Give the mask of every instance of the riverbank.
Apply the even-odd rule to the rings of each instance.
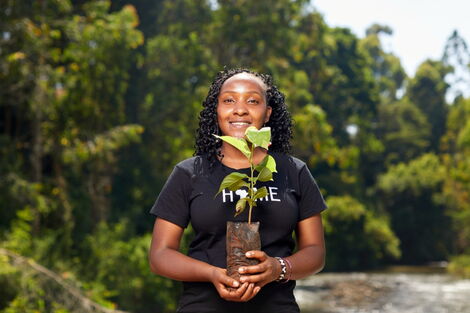
[[[409,267],[390,269],[386,272],[366,273],[329,273],[319,274],[298,282],[295,294],[303,313],[369,313],[373,312],[388,313],[445,313],[449,312],[456,313],[465,313],[470,312],[470,280],[456,278],[440,270],[431,271],[422,267],[413,269]]]

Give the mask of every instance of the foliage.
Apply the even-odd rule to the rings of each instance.
[[[400,258],[399,241],[392,231],[386,218],[377,216],[369,210],[361,203],[357,200],[349,196],[332,196],[327,199],[328,209],[324,216],[325,239],[327,243],[328,249],[326,264],[328,270],[347,270],[371,268],[375,267],[387,260]]]
[[[418,263],[427,260],[440,260],[448,258],[452,247],[452,233],[450,227],[451,222],[446,214],[441,194],[446,172],[438,156],[431,154],[425,154],[420,157],[407,163],[400,163],[390,167],[386,173],[380,176],[378,184],[379,191],[387,210],[391,217],[391,224],[401,242],[401,249],[403,254],[402,261],[409,263]]]
[[[86,297],[74,286],[75,282],[65,272],[61,276],[33,261],[11,251],[0,248],[0,263],[3,269],[0,273],[0,279],[4,280],[5,286],[14,290],[17,295],[6,295],[11,299],[1,299],[6,300],[7,304],[2,312],[35,312],[42,311],[62,313],[70,312],[71,313],[91,312],[104,313],[127,313],[125,312],[106,308],[103,304],[110,307],[111,303],[99,298],[100,304]]]
[[[430,126],[426,118],[420,110],[413,104],[404,100],[396,102],[379,105],[379,125],[377,131],[379,139],[385,147],[384,156],[385,165],[395,164],[399,162],[409,161],[419,156],[424,151],[426,151],[430,144]]]
[[[387,35],[391,36],[393,32],[391,28],[385,25],[373,24],[366,31],[366,37],[361,40],[360,44],[362,48],[368,52],[367,55],[371,58],[369,61],[373,70],[373,75],[378,82],[379,91],[383,102],[397,101],[397,92],[402,88],[406,78],[406,74],[400,62],[399,58],[391,53],[387,53],[383,51],[380,35]]]
[[[231,173],[224,178],[221,183],[217,195],[226,188],[232,191],[235,191],[243,187],[248,188],[248,196],[238,200],[235,207],[235,216],[240,214],[245,210],[247,203],[249,206],[248,223],[251,223],[252,209],[256,204],[256,200],[268,196],[267,188],[264,186],[258,189],[256,187],[256,182],[265,182],[273,180],[273,173],[277,172],[275,159],[271,155],[267,154],[259,164],[254,164],[253,159],[255,148],[259,147],[263,149],[267,150],[271,142],[271,131],[270,127],[264,127],[258,130],[252,125],[245,130],[245,138],[239,138],[228,136],[223,136],[213,135],[231,145],[243,153],[250,163],[251,176],[237,172]],[[255,171],[259,174],[255,177]]]
[[[449,265],[449,272],[458,276],[463,277],[469,278],[470,276],[470,255],[461,255],[451,258],[451,261]]]
[[[470,83],[470,69],[468,65],[470,62],[470,52],[466,43],[457,30],[454,30],[447,40],[442,59],[443,64],[453,67],[453,71],[446,76],[446,81],[450,84],[449,92],[446,96],[449,100],[454,101],[469,95],[469,91],[468,87]]]
[[[440,139],[444,135],[448,109],[445,97],[447,90],[449,86],[445,80],[446,75],[452,71],[451,67],[445,65],[439,61],[427,60],[421,64],[417,70],[415,77],[410,80],[407,90],[407,97],[423,112],[426,117],[428,122],[431,126],[432,137],[430,146],[434,151],[438,151]]]
[[[148,248],[150,244],[150,233],[142,236],[130,237],[129,232],[128,222],[124,220],[111,227],[103,223],[99,225],[95,233],[88,235],[86,239],[86,253],[89,257],[80,261],[81,265],[79,275],[86,285],[90,289],[115,303],[118,302],[120,307],[126,310],[136,312],[171,312],[176,309],[173,300],[174,295],[179,293],[179,286],[173,281],[152,275],[148,263]]]
[[[443,201],[447,206],[447,212],[452,218],[453,228],[456,234],[455,239],[456,248],[458,253],[468,253],[468,248],[470,244],[470,162],[470,142],[469,137],[470,101],[461,99],[453,105],[449,113],[447,124],[447,132],[443,141],[447,153],[444,154],[444,163],[447,173],[443,189]]]
[[[294,139],[293,144],[295,150],[295,154],[307,161],[312,168],[317,166],[320,162],[325,162],[332,165],[340,160],[341,156],[336,142],[332,135],[332,127],[328,124],[325,112],[320,107],[313,105],[306,105],[293,116],[293,120],[295,121]]]

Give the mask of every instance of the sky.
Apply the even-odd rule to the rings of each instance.
[[[441,59],[447,39],[455,29],[470,47],[470,0],[311,0],[314,7],[322,15],[329,26],[349,27],[358,37],[364,37],[366,28],[375,23],[386,25],[392,28],[393,36],[384,39],[384,47],[386,51],[392,52],[399,57],[405,70],[409,76],[413,76],[418,66],[426,59]]]

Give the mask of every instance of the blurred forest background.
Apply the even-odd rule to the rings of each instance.
[[[382,40],[393,33],[386,25],[371,25],[363,39],[346,28],[331,28],[307,0],[252,1],[242,0],[51,0],[25,1],[1,0],[0,15],[0,312],[115,312],[119,309],[134,312],[172,312],[180,284],[151,274],[146,257],[154,218],[147,213],[176,162],[192,155],[199,111],[211,80],[224,66],[249,68],[271,74],[286,97],[295,122],[293,154],[307,162],[330,206],[324,217],[328,253],[326,271],[368,270],[389,264],[424,264],[436,261],[450,261],[448,269],[459,275],[470,275],[470,98],[463,98],[461,88],[470,88],[470,82],[461,80],[469,70],[469,50],[457,31],[450,35],[442,59],[424,61],[411,78],[407,76],[397,57],[383,49]]]

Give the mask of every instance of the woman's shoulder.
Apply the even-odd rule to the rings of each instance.
[[[176,164],[175,168],[183,171],[187,174],[191,176],[200,173],[206,169],[207,167],[207,160],[204,156],[198,155],[199,156],[194,156],[181,161],[180,162]]]

